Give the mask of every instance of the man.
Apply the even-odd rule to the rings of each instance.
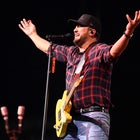
[[[133,18],[132,20],[128,14],[126,16],[128,23],[122,35],[113,45],[109,45],[104,43],[99,42],[100,37],[101,33],[101,25],[98,19],[94,16],[87,14],[83,14],[78,20],[68,19],[69,23],[73,23],[75,25],[74,32],[74,41],[73,39],[74,46],[68,47],[64,45],[52,44],[38,35],[36,29],[35,25],[29,20],[23,19],[19,25],[19,28],[32,40],[36,47],[48,55],[50,50],[52,50],[53,54],[57,60],[66,63],[66,89],[67,93],[65,98],[69,97],[70,93],[72,94],[70,100],[63,109],[63,111],[61,110],[62,123],[59,127],[56,123],[55,127],[57,132],[60,129],[60,133],[57,133],[59,137],[65,140],[108,140],[109,138],[110,120],[109,109],[111,105],[111,101],[110,97],[111,91],[110,92],[111,84],[111,79],[113,64],[119,58],[122,53],[126,48],[136,28],[140,23],[140,10],[135,12],[134,20]],[[78,84],[76,87],[75,84],[81,77],[81,80]],[[74,86],[74,92],[69,92]],[[59,128],[63,126],[64,121],[64,130]],[[62,107],[64,103],[61,101]]]

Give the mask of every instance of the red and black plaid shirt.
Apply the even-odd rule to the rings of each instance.
[[[84,76],[81,83],[80,84],[76,89],[74,95],[72,99],[73,105],[76,109],[78,109],[86,107],[93,105],[97,105],[102,106],[109,108],[111,103],[110,98],[111,90],[110,92],[111,84],[111,78],[113,66],[113,60],[111,56],[109,51],[112,46],[110,45],[105,44],[101,43],[98,43],[92,47],[86,56],[84,65],[82,70],[80,74]],[[82,57],[83,53],[80,53],[78,48],[76,46],[72,46],[68,47],[68,46],[52,44],[52,50],[53,56],[55,56],[58,61],[65,62],[66,64],[66,89],[68,89],[71,83],[74,74],[78,63]]]

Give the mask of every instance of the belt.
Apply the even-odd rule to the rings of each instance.
[[[109,110],[107,108],[98,106],[91,106],[87,108],[81,108],[81,109],[74,111],[77,113],[81,113],[82,115],[82,113],[95,112],[102,112],[109,113]]]

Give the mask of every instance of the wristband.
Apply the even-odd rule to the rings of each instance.
[[[123,34],[127,39],[131,39],[133,35],[134,34],[129,35],[124,32]]]

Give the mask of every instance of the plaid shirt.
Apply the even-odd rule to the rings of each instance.
[[[110,45],[105,44],[101,43],[97,43],[96,45],[92,46],[88,53],[86,53],[85,63],[81,72],[80,75],[83,75],[84,77],[79,85],[76,89],[74,94],[73,95],[72,99],[72,103],[75,109],[78,109],[91,106],[92,105],[96,105],[103,106],[109,108],[109,107],[111,103],[110,98],[111,90],[110,92],[111,84],[111,78],[113,66],[113,60],[109,52],[109,51],[112,46]],[[83,54],[84,53],[80,53],[78,47],[74,46],[70,46],[70,47],[62,45],[52,44],[52,50],[53,56],[55,56],[57,61],[65,62],[66,64],[66,89],[69,89],[73,77],[77,66]]]

